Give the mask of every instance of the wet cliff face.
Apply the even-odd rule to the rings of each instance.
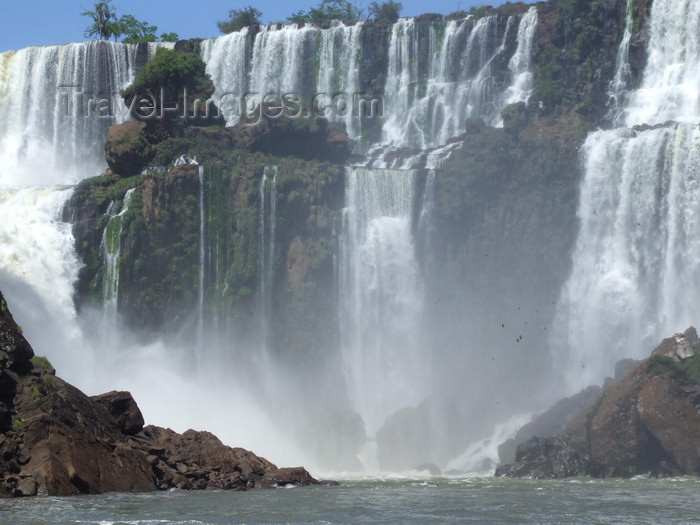
[[[78,301],[83,307],[98,306],[108,299],[103,295],[108,274],[104,254],[106,224],[123,210],[127,189],[134,189],[115,235],[119,251],[117,265],[119,311],[124,322],[144,335],[181,332],[185,325],[195,330],[203,315],[205,331],[210,332],[215,318],[235,319],[237,337],[255,337],[260,316],[274,316],[270,337],[293,355],[332,337],[328,312],[332,310],[332,295],[325,292],[333,287],[333,221],[342,204],[342,167],[325,162],[278,157],[238,150],[230,167],[204,168],[188,163],[163,172],[122,178],[110,174],[83,182],[69,204],[75,221],[76,245],[85,263],[78,287]],[[282,306],[263,312],[262,301]],[[263,299],[260,287],[269,286],[272,296]],[[270,191],[275,191],[275,211],[271,210]],[[275,214],[275,232],[271,231],[271,213]],[[204,312],[198,311],[202,299],[206,304]]]
[[[346,407],[339,324],[339,239],[346,196],[347,137],[336,127],[282,123],[236,130],[191,128],[150,148],[143,165],[168,166],[181,155],[196,156],[198,162],[138,175],[127,169],[85,181],[78,188],[66,213],[74,223],[75,244],[85,264],[78,284],[76,301],[84,309],[116,300],[121,321],[147,338],[166,336],[197,348],[226,346],[237,349],[219,357],[224,367],[264,348],[302,377],[323,377],[323,389],[314,381],[296,381],[310,399],[320,391]],[[508,105],[502,113],[504,128],[488,127],[479,118],[467,122],[466,133],[450,140],[460,146],[433,173],[435,183],[430,225],[421,230],[416,219],[412,233],[426,298],[421,324],[431,328],[420,348],[432,356],[431,380],[437,378],[433,397],[412,415],[405,412],[391,431],[406,438],[408,449],[422,449],[409,458],[443,463],[514,411],[531,405],[533,397],[521,395],[526,383],[542,382],[551,376],[549,337],[559,293],[571,269],[571,255],[579,226],[576,218],[580,172],[579,150],[589,131],[610,121],[610,84],[615,74],[617,51],[627,22],[625,0],[561,0],[538,4],[538,22],[533,55],[534,91],[528,103]],[[392,28],[369,23],[362,33],[364,88],[380,92],[386,87]],[[492,62],[496,87],[507,81],[509,56],[516,48],[516,31],[506,33],[508,15],[525,12],[529,6],[516,4],[482,12],[499,15],[493,23],[506,51]],[[631,82],[639,78],[644,64],[645,19],[650,3],[639,0],[633,10],[635,23],[630,46]],[[426,76],[432,19],[417,19],[418,75]],[[369,143],[382,141],[382,126],[371,120],[356,140]],[[362,422],[350,411],[338,415],[359,437],[350,449],[363,441]],[[425,198],[429,168],[418,171],[415,202]],[[416,466],[393,460],[384,450],[388,467],[400,469]],[[413,153],[400,150],[396,158]]]

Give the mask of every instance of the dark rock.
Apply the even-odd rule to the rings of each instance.
[[[533,438],[525,443],[518,446],[515,464],[499,466],[496,471],[496,476],[522,477],[527,476],[539,479],[551,479],[586,475],[590,473],[589,460],[584,454],[565,439],[559,438]]]
[[[199,54],[201,49],[201,43],[203,39],[199,38],[192,38],[185,40],[180,40],[175,43],[175,49],[180,52],[188,53],[192,53]]]
[[[619,382],[627,378],[632,371],[640,364],[639,360],[629,358],[621,360],[616,363],[615,368],[614,376],[615,382]]]
[[[320,480],[319,483],[319,485],[324,486],[340,486],[341,484],[340,482],[333,480]]]
[[[677,362],[693,357],[696,353],[698,346],[698,336],[695,328],[691,326],[683,333],[674,334],[672,337],[664,339],[660,345],[653,351],[652,356],[658,355],[668,357]]]
[[[129,176],[139,174],[154,156],[154,151],[146,136],[146,122],[129,121],[122,124],[111,126],[108,130],[108,137],[105,145],[106,161],[112,171],[120,176]]]
[[[527,424],[520,428],[513,439],[508,440],[498,447],[499,458],[502,463],[512,463],[515,459],[517,446],[536,436],[543,438],[552,437],[564,431],[566,427],[582,410],[586,408],[600,395],[601,389],[596,386],[591,386],[571,397],[560,400],[553,406]]]
[[[643,387],[638,396],[638,410],[641,423],[646,427],[662,448],[681,472],[700,474],[700,418],[694,406],[683,396],[678,396],[677,385],[668,377],[657,376],[652,379]]]
[[[38,484],[34,480],[30,478],[26,478],[20,480],[14,492],[14,496],[25,497],[33,496],[37,495],[38,488]]]
[[[688,385],[689,377],[680,373],[675,360],[683,361],[683,355],[688,355],[698,341],[694,329],[664,340],[652,353],[652,358],[639,365],[621,381],[607,388],[555,438],[533,438],[518,447],[514,464],[499,467],[497,475],[544,477],[564,477],[587,474],[602,477],[628,477],[641,474],[664,475],[700,474],[700,415],[697,409],[699,385]]]
[[[115,419],[122,432],[127,435],[134,435],[139,433],[144,427],[144,420],[142,414],[135,401],[129,392],[121,392],[113,391],[98,396],[94,396],[92,399],[103,405]]]
[[[0,294],[0,370],[8,369],[20,374],[30,371],[33,367],[31,360],[34,355],[33,350],[22,334],[21,330],[15,322],[1,293]]]
[[[247,450],[224,446],[213,434],[189,430],[181,435],[167,429],[143,426],[143,416],[129,392],[112,392],[91,398],[54,375],[51,365],[44,358],[29,359],[33,353],[16,326],[0,293],[0,338],[3,350],[0,419],[4,426],[0,441],[0,497],[45,495],[58,496],[112,492],[139,492],[170,489],[203,489],[209,487],[242,490],[279,484],[310,485],[318,482],[302,467],[282,469]],[[25,372],[21,376],[7,365]]]
[[[326,160],[336,163],[343,163],[351,155],[354,143],[347,135],[344,124],[330,123],[325,119],[319,118],[289,118],[273,119],[263,118],[253,125],[242,122],[230,129],[238,146],[256,152],[261,152],[278,156],[290,156],[308,160]]]

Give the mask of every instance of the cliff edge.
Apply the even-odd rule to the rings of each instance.
[[[211,433],[189,430],[182,434],[155,426],[144,427],[144,420],[136,403],[128,392],[116,392],[90,397],[58,377],[47,359],[36,356],[15,322],[0,292],[0,497],[47,495],[58,496],[112,492],[140,492],[171,489],[199,489],[212,488],[241,490],[289,485],[308,485],[318,483],[304,468],[281,468],[247,450],[226,446]]]
[[[695,328],[691,328],[664,340],[653,352],[650,358],[639,364],[617,383],[610,384],[557,435],[533,437],[517,446],[515,463],[499,466],[496,476],[529,477],[544,479],[591,475],[595,477],[628,477],[645,474],[657,476],[700,475],[700,342]]]

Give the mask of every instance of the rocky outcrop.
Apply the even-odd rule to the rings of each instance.
[[[639,365],[622,381],[607,388],[555,438],[533,438],[517,447],[515,463],[498,467],[496,474],[515,477],[556,478],[584,475],[603,477],[627,477],[641,474],[664,475],[677,475],[700,474],[700,378],[697,374],[700,359],[694,355],[688,358],[681,357],[697,346],[697,335],[692,327],[685,332],[664,340],[654,351],[651,358]]]
[[[498,447],[500,463],[511,463],[515,461],[517,446],[537,436],[541,438],[549,438],[562,432],[575,416],[590,405],[600,394],[601,390],[599,386],[591,386],[575,395],[561,400],[529,423],[520,428],[514,437],[506,441]]]
[[[144,419],[138,406],[129,392],[123,392],[112,391],[101,395],[92,397],[93,400],[104,406],[116,422],[121,431],[127,435],[135,435],[142,431],[144,426]]]
[[[210,433],[190,430],[181,435],[171,430],[152,426],[143,428],[143,416],[129,392],[112,392],[91,398],[58,377],[46,359],[33,357],[33,351],[14,322],[0,293],[0,390],[2,414],[2,433],[0,437],[0,497],[45,495],[58,496],[112,492],[139,492],[174,488],[195,489],[213,488],[243,490],[281,485],[307,485],[317,483],[304,468],[279,468],[265,459],[243,449],[227,447]]]
[[[14,401],[14,396],[20,376],[33,368],[31,361],[34,355],[32,348],[23,336],[13,318],[1,293],[0,294],[0,431],[6,431],[12,427],[12,416]]]
[[[146,135],[146,122],[129,121],[122,124],[111,126],[108,130],[108,135],[105,147],[105,158],[110,169],[115,173],[122,175],[131,175],[138,174],[152,159],[155,152]]]
[[[307,160],[314,159],[339,163],[346,161],[352,152],[355,143],[348,136],[343,124],[331,123],[322,118],[289,118],[273,119],[263,118],[253,125],[245,123],[240,123],[230,129],[238,147],[252,151],[278,156],[295,157]]]
[[[667,357],[678,363],[695,356],[700,347],[700,342],[698,339],[698,335],[694,327],[690,327],[683,334],[679,333],[669,338],[663,340],[661,344],[653,351],[652,356],[662,356]]]

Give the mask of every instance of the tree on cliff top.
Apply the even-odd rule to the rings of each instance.
[[[176,103],[179,110],[173,112],[169,111],[160,116],[163,122],[175,122],[182,114],[185,108],[192,111],[196,99],[205,102],[209,100],[215,89],[211,78],[206,72],[206,64],[199,55],[161,47],[139,73],[132,84],[120,92],[124,99],[126,106],[132,110],[132,115],[138,119],[152,120],[153,115],[158,114],[158,108],[173,107]],[[148,105],[154,112],[143,110],[144,114],[140,113],[138,101],[144,98],[152,102]],[[132,103],[136,96],[137,103],[132,109]],[[185,105],[185,91],[187,95],[187,102]]]
[[[105,0],[100,2],[95,3],[92,10],[85,10],[80,16],[87,16],[93,19],[93,23],[85,29],[84,35],[86,38],[95,37],[108,40],[114,35],[116,39],[117,25],[116,9],[112,6],[111,0]]]
[[[251,6],[241,9],[234,9],[229,11],[229,19],[224,21],[217,22],[217,26],[222,33],[227,34],[237,31],[249,26],[260,24],[261,11]]]
[[[322,0],[320,4],[315,8],[311,8],[308,12],[300,11],[293,13],[287,20],[293,23],[315,23],[332,20],[346,20],[354,23],[360,19],[362,14],[360,9],[346,0]]]
[[[403,8],[402,3],[393,1],[386,1],[381,3],[374,1],[370,3],[368,10],[370,17],[374,18],[378,23],[392,24],[397,21]]]
[[[148,61],[142,70],[136,77],[133,83],[122,92],[123,98],[148,92],[156,94],[160,89],[180,90],[187,88],[189,94],[205,99],[209,98],[214,92],[214,85],[206,71],[206,65],[199,55],[192,53],[181,52],[173,49],[159,48],[152,59]]]
[[[145,42],[154,42],[158,40],[156,36],[157,26],[136,19],[133,15],[127,14],[117,18],[116,8],[112,4],[112,0],[105,0],[95,3],[92,10],[86,10],[80,14],[92,19],[93,23],[86,28],[84,34],[85,38],[95,37],[108,40],[112,37],[116,40],[123,36],[122,43],[133,44]],[[177,41],[178,37],[177,33],[162,33],[160,41],[169,42]]]

